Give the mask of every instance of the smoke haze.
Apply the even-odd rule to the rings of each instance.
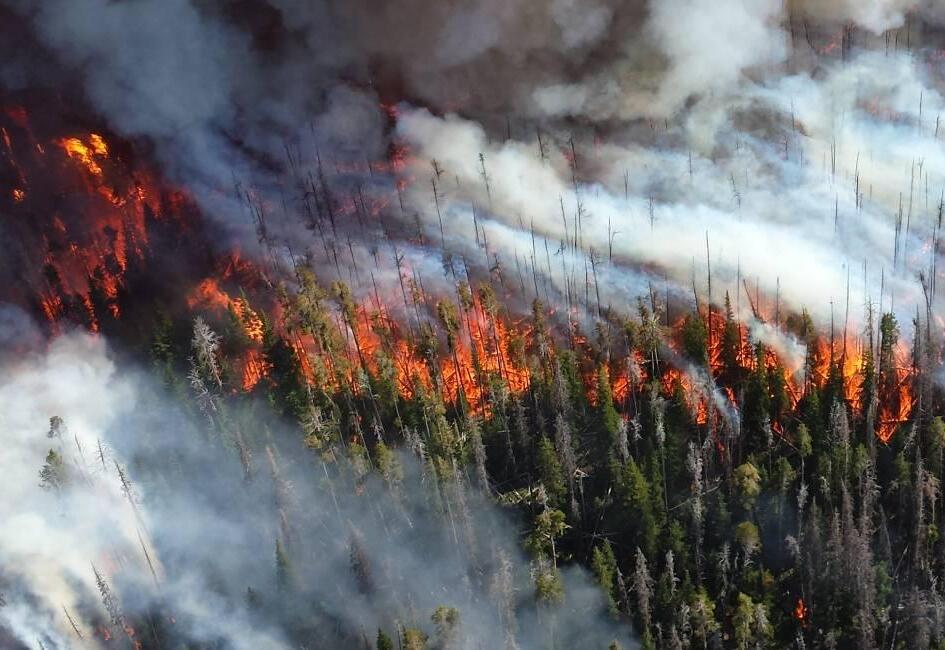
[[[129,635],[144,641],[219,643],[229,648],[294,648],[282,630],[308,638],[320,648],[373,639],[378,627],[394,631],[396,625],[423,625],[438,606],[460,609],[459,648],[502,647],[510,628],[520,648],[545,647],[547,630],[538,611],[517,601],[532,588],[514,517],[487,503],[465,479],[440,483],[410,455],[402,455],[389,483],[356,467],[325,465],[275,420],[256,421],[250,413],[230,413],[227,429],[209,428],[189,418],[190,405],[173,400],[127,363],[119,367],[101,338],[75,333],[4,364],[0,394],[5,450],[1,467],[7,485],[0,507],[5,523],[0,538],[0,591],[4,598],[0,622],[24,647],[75,648],[76,635],[67,616],[72,616],[87,647],[107,646],[100,632],[84,622],[98,618],[106,623],[94,570],[98,570],[121,600],[127,630],[133,616],[144,622]],[[557,643],[603,647],[616,638],[629,648],[628,633],[606,619],[603,596],[584,571],[566,569],[567,599],[554,613]],[[38,473],[51,448],[66,461],[68,480],[57,488],[41,487]],[[252,450],[251,472],[227,451],[237,427]],[[276,540],[285,546],[287,576],[279,577],[275,558]],[[499,604],[508,595],[516,622],[510,624]],[[47,424],[54,415],[65,424],[52,430]],[[451,514],[448,520],[436,514],[445,502]],[[363,573],[352,572],[355,551]]]

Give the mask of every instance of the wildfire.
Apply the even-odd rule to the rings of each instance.
[[[250,340],[260,343],[263,341],[265,330],[264,322],[257,312],[251,309],[247,300],[243,296],[232,301],[231,306],[238,319],[242,324],[244,333]]]
[[[13,186],[7,190],[14,203],[26,201],[28,187],[31,204],[48,194],[28,171],[52,161],[73,193],[76,185],[89,191],[80,213],[51,209],[41,246],[45,246],[34,301],[40,312],[52,323],[64,318],[80,319],[92,332],[101,329],[109,317],[118,319],[126,275],[143,256],[149,242],[145,212],[159,219],[155,205],[146,199],[161,197],[161,207],[173,214],[187,203],[182,194],[159,191],[150,176],[126,169],[113,151],[123,150],[96,131],[38,139],[30,129],[28,112],[17,108],[0,130],[2,149],[12,169]],[[334,388],[343,381],[360,390],[355,374],[361,366],[373,375],[381,371],[380,355],[387,358],[395,372],[398,392],[409,400],[426,391],[439,391],[448,402],[464,401],[473,412],[486,416],[500,386],[514,394],[526,391],[532,379],[523,352],[532,337],[527,323],[517,322],[485,308],[477,295],[458,315],[456,329],[445,343],[441,334],[431,350],[429,341],[418,346],[419,331],[398,328],[380,303],[371,314],[367,307],[359,307],[356,322],[341,325],[347,336],[347,362],[335,363],[312,337],[282,331],[281,319],[269,309],[255,310],[245,296],[228,293],[224,286],[243,286],[246,273],[258,277],[261,272],[237,254],[231,255],[225,268],[195,285],[185,299],[190,308],[230,312],[245,338],[242,358],[235,362],[244,390],[252,390],[270,371],[262,347],[268,322],[290,340],[306,378]],[[737,397],[724,378],[733,361],[743,377],[760,363],[770,372],[780,373],[792,406],[796,406],[810,384],[822,388],[839,373],[845,399],[852,404],[862,399],[865,359],[856,335],[813,342],[809,375],[768,348],[759,360],[746,325],[736,324],[737,340],[734,351],[723,352],[722,333],[727,324],[722,310],[714,310],[708,318],[708,370],[734,405]],[[879,409],[875,434],[885,443],[910,416],[913,407],[912,378],[906,352],[898,348],[895,375],[879,383]],[[711,397],[691,374],[664,365],[659,374],[664,396],[680,390],[696,424],[708,424]],[[608,369],[614,398],[622,404],[646,382],[646,372],[638,351],[623,363],[614,363]],[[338,199],[340,213],[371,218],[385,208],[383,200],[358,194]],[[413,158],[410,151],[398,142],[389,149],[386,162],[369,168],[397,174],[399,183]],[[571,346],[589,352],[592,347],[569,317]],[[595,400],[596,377],[582,364],[591,403]],[[680,328],[668,333],[671,347],[679,340]],[[781,433],[784,423],[772,422],[772,428]]]
[[[863,399],[863,388],[867,368],[864,344],[856,332],[850,331],[845,336],[841,334],[828,338],[821,335],[808,344],[808,360],[810,364],[805,376],[804,367],[799,360],[782,359],[771,349],[764,349],[764,364],[768,372],[781,372],[785,389],[793,409],[807,390],[805,383],[823,390],[831,381],[837,381],[841,387],[844,400],[849,404],[859,404]],[[900,340],[895,349],[892,375],[879,383],[879,410],[876,434],[884,444],[889,441],[898,426],[907,421],[911,415],[914,401],[912,383],[915,372],[911,365],[909,346]],[[709,348],[709,363],[713,376],[720,377],[725,371],[721,339],[725,323],[723,315],[713,312],[711,342]],[[737,324],[738,339],[735,360],[738,367],[745,372],[755,371],[758,361],[749,339],[747,327]],[[672,372],[667,380],[664,375],[664,391],[669,389],[679,373]],[[735,395],[729,386],[723,386],[731,404],[736,404]],[[681,382],[685,393],[690,394],[690,386],[683,378]],[[781,423],[772,423],[772,427],[780,433]],[[679,332],[681,320],[674,328]]]
[[[863,352],[857,344],[833,344],[821,338],[817,340],[811,379],[816,385],[823,387],[829,381],[831,372],[839,372],[843,388],[844,398],[849,402],[854,403],[859,399],[863,380],[864,361]]]
[[[253,390],[260,381],[269,374],[270,368],[268,364],[260,351],[255,349],[250,349],[242,360],[242,386],[243,390],[248,392]]]
[[[528,332],[521,324],[506,322],[501,316],[489,314],[477,300],[460,320],[461,326],[454,338],[451,350],[436,350],[434,358],[424,358],[416,346],[409,343],[383,307],[372,315],[363,307],[358,309],[353,335],[349,339],[352,355],[362,359],[371,373],[380,372],[379,353],[389,357],[396,371],[398,391],[406,399],[415,398],[421,388],[426,392],[438,386],[447,401],[454,402],[462,397],[474,413],[486,415],[494,387],[491,379],[498,376],[513,394],[527,390],[531,378],[528,370],[514,352],[515,345],[521,345]],[[520,330],[524,332],[518,343],[514,342]]]
[[[259,346],[263,342],[265,334],[265,323],[259,313],[250,306],[248,299],[244,295],[233,298],[222,288],[219,280],[209,276],[195,286],[187,297],[186,301],[189,308],[224,312],[229,311],[239,324],[250,346],[238,361],[242,389],[248,392],[253,390],[261,380],[269,375],[271,368]],[[233,275],[240,263],[238,257],[233,257],[221,272],[224,278]]]
[[[793,612],[794,618],[803,625],[808,621],[809,611],[803,599],[799,597],[796,602]]]
[[[914,402],[913,382],[915,371],[909,362],[909,351],[907,345],[901,342],[894,350],[894,360],[895,366],[892,370],[890,378],[881,378],[879,386],[879,411],[876,435],[884,443],[888,443],[899,426],[908,421],[912,413]]]
[[[103,138],[99,134],[91,133],[88,137],[88,144],[78,137],[71,137],[62,139],[58,142],[65,150],[69,157],[81,163],[94,177],[102,178],[103,170],[96,158],[100,157],[104,158],[108,156],[108,148]]]
[[[199,283],[191,292],[187,298],[188,307],[192,309],[199,308],[228,309],[231,303],[230,297],[220,289],[218,281],[214,278],[206,278]]]
[[[691,376],[674,368],[670,368],[663,374],[661,381],[664,395],[672,395],[678,386],[682,391],[686,403],[697,424],[706,424],[708,420],[708,408],[706,396],[695,389]]]
[[[28,111],[23,107],[6,107],[0,118],[0,162],[13,182],[4,190],[16,205],[30,199],[31,219],[10,223],[21,239],[27,282],[13,290],[15,299],[31,302],[48,321],[53,332],[59,329],[57,321],[67,318],[97,332],[105,319],[120,317],[120,301],[127,274],[135,262],[143,260],[148,243],[148,218],[158,221],[177,214],[159,202],[163,194],[158,183],[147,170],[134,169],[113,159],[112,146],[101,133],[42,134],[31,125]]]

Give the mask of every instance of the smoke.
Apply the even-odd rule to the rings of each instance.
[[[30,317],[19,308],[12,305],[0,303],[0,362],[5,362],[8,358],[13,359],[23,356],[23,352],[35,349],[40,343],[42,339],[42,334]]]
[[[726,2],[680,0],[654,3],[651,8],[650,26],[652,35],[670,62],[651,110],[656,116],[673,115],[690,96],[711,92],[725,92],[735,85],[746,68],[759,65],[779,63],[787,54],[785,36],[779,25],[781,3],[776,0],[730,0]]]
[[[933,0],[921,0],[917,2],[913,0],[795,0],[793,9],[810,19],[833,24],[837,26],[847,23],[853,23],[876,34],[880,34],[888,30],[900,28],[905,25],[909,16],[940,25],[945,17],[941,4]]]
[[[720,301],[727,290],[751,317],[742,281],[751,281],[771,300],[775,292],[788,310],[809,309],[824,326],[832,313],[851,312],[848,324],[859,327],[867,302],[908,314],[923,300],[918,275],[929,278],[935,257],[937,199],[945,174],[936,128],[943,101],[933,71],[913,54],[883,49],[866,35],[854,37],[842,56],[830,55],[833,26],[848,22],[874,32],[902,27],[911,4],[894,1],[809,3],[740,0],[578,5],[563,0],[523,4],[412,3],[395,7],[281,1],[242,3],[59,1],[38,3],[12,2],[66,69],[78,72],[93,106],[125,135],[148,137],[168,174],[193,192],[236,241],[252,250],[259,231],[234,184],[251,189],[266,216],[266,235],[278,249],[285,241],[336,276],[337,258],[308,234],[312,178],[340,209],[338,244],[349,249],[352,266],[371,265],[384,283],[400,274],[378,258],[378,234],[410,251],[414,267],[460,258],[478,268],[517,269],[564,296],[593,263],[595,289],[609,305],[662,277],[679,296],[705,274],[706,246]],[[389,176],[374,167],[400,140],[408,145],[406,167]],[[343,207],[357,191],[367,195],[382,221],[363,225],[364,215]],[[929,2],[911,13],[913,24],[933,24],[941,13]],[[372,285],[349,271],[348,279],[363,293]],[[406,100],[385,114],[380,105],[391,98]],[[437,206],[429,184],[433,175],[438,184]]]
[[[278,422],[250,404],[230,410],[226,427],[208,428],[185,415],[192,407],[171,398],[128,364],[118,365],[102,338],[70,333],[3,365],[0,398],[6,450],[0,463],[6,481],[0,511],[6,523],[1,533],[0,626],[27,647],[68,648],[81,636],[95,648],[105,631],[145,641],[211,643],[233,648],[289,648],[300,642],[331,648],[374,636],[379,626],[394,635],[399,624],[433,631],[429,616],[441,605],[459,610],[458,647],[501,647],[509,630],[522,648],[545,647],[549,628],[559,644],[604,647],[614,638],[629,646],[628,635],[607,617],[601,592],[581,569],[565,569],[565,602],[539,610],[530,604],[533,589],[514,517],[487,503],[460,475],[453,481],[437,480],[411,456],[397,456],[388,482],[340,459],[326,465]],[[251,479],[231,446],[236,430],[251,450]],[[53,479],[38,476],[52,449],[64,461]],[[95,571],[100,573],[117,606],[110,610],[100,593]],[[510,612],[496,607],[504,598],[511,599]],[[276,560],[277,539],[284,563]],[[112,624],[117,611],[123,624]]]
[[[115,367],[103,354],[103,342],[82,336],[53,340],[48,350],[4,360],[4,372],[0,390],[5,446],[3,465],[5,488],[0,510],[6,524],[0,534],[0,554],[3,558],[2,588],[7,605],[0,612],[0,618],[23,643],[33,648],[38,640],[56,647],[69,647],[66,630],[57,620],[63,606],[76,613],[82,602],[78,594],[96,590],[89,562],[102,562],[111,547],[128,541],[130,520],[111,516],[121,507],[120,496],[114,484],[98,483],[93,487],[61,494],[56,489],[41,490],[38,473],[51,448],[76,457],[93,452],[101,435],[132,395],[131,387],[125,382],[114,380]],[[50,417],[57,414],[69,419],[69,430],[51,433]]]
[[[870,130],[870,115],[854,117],[842,125],[824,125],[819,100],[809,101],[804,91],[829,92],[842,111],[857,112],[859,97],[843,90],[858,75],[845,67],[818,84],[795,79],[784,82],[791,90],[758,89],[757,96],[771,101],[766,110],[784,117],[793,100],[794,119],[805,125],[808,137],[781,132],[796,141],[785,160],[761,140],[745,137],[736,150],[713,159],[679,151],[604,146],[592,154],[603,171],[599,182],[573,189],[569,161],[561,154],[539,159],[537,141],[492,143],[479,124],[453,116],[440,118],[422,110],[404,112],[398,131],[416,150],[418,160],[436,159],[458,181],[450,196],[454,201],[480,207],[479,222],[492,251],[517,250],[528,258],[532,224],[536,234],[558,248],[559,242],[581,240],[574,253],[580,276],[590,255],[607,253],[609,277],[635,276],[640,268],[662,268],[683,288],[691,280],[697,259],[703,275],[707,243],[717,287],[729,292],[750,317],[742,280],[761,286],[770,298],[777,292],[784,306],[798,311],[807,306],[823,323],[829,320],[832,302],[839,316],[849,294],[855,324],[867,299],[877,302],[882,278],[886,293],[911,307],[921,294],[912,278],[928,261],[917,255],[920,244],[932,235],[937,205],[924,196],[905,209],[923,213],[912,221],[910,237],[895,248],[894,222],[882,211],[895,209],[911,164],[923,139],[910,124]],[[836,175],[851,174],[858,164],[862,192],[869,191],[876,203],[857,207],[851,194],[840,198]],[[809,160],[824,155],[816,135],[821,129],[833,136],[837,173],[810,169]],[[451,222],[456,242],[470,258],[476,256],[473,218],[462,217]],[[884,76],[895,88],[886,90],[897,109],[911,78]],[[939,150],[930,147],[921,173],[940,179]],[[622,286],[613,282],[602,286],[607,302],[619,303]],[[430,204],[429,190],[417,184],[414,203]],[[935,90],[925,89],[931,107],[940,101]],[[553,269],[546,269],[562,289],[565,279]],[[905,73],[903,61],[882,65]],[[880,159],[867,156],[879,147],[887,154]],[[773,313],[771,303],[755,306]],[[428,208],[424,212],[431,221],[437,218]],[[790,121],[775,127],[790,130]],[[881,67],[875,60],[867,70]]]

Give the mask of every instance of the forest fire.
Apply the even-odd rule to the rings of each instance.
[[[239,297],[232,302],[231,306],[237,319],[243,326],[243,331],[247,338],[257,343],[262,343],[265,335],[265,326],[263,320],[258,313],[249,306],[248,300],[244,297]]]
[[[793,612],[794,618],[802,625],[806,625],[808,621],[809,611],[803,599],[799,597],[796,602]]]
[[[221,288],[221,283],[233,281],[236,275],[254,274],[254,268],[234,253],[222,267],[220,278],[208,277],[197,283],[188,295],[186,301],[188,308],[193,311],[208,311],[229,316],[237,326],[247,345],[237,364],[241,380],[240,385],[243,391],[250,392],[270,373],[270,366],[263,353],[261,348],[266,332],[266,324],[259,312],[253,309],[244,294],[234,298]]]
[[[157,197],[154,180],[124,170],[121,163],[113,161],[110,145],[99,133],[61,138],[55,141],[81,177],[90,197],[91,220],[80,223],[69,214],[56,214],[45,236],[44,282],[38,300],[42,315],[51,323],[77,312],[90,330],[99,331],[101,317],[119,319],[127,269],[142,259],[149,244],[145,219],[151,197]],[[501,316],[493,307],[485,308],[478,296],[456,316],[455,331],[432,350],[423,351],[414,338],[423,332],[406,333],[394,324],[383,305],[377,314],[360,307],[349,342],[352,360],[358,357],[371,373],[379,373],[378,351],[389,357],[397,373],[399,392],[408,399],[437,387],[450,403],[462,399],[477,415],[488,416],[495,396],[492,377],[499,378],[513,395],[527,391],[531,378],[522,351],[532,343],[528,327]],[[247,296],[228,293],[223,287],[239,274],[259,275],[236,253],[220,271],[197,282],[186,296],[187,307],[231,314],[249,345],[237,365],[243,391],[253,391],[271,370],[262,349],[266,326],[263,314],[251,307]],[[865,362],[855,343],[839,345],[820,337],[812,348],[809,380],[822,389],[838,371],[845,399],[853,405],[859,400]],[[747,327],[739,323],[728,326],[724,314],[716,309],[709,319],[708,365],[716,382],[728,375],[733,360],[740,372],[751,373],[759,361],[749,340]],[[912,405],[910,373],[903,346],[896,351],[896,378],[879,384],[881,396],[876,436],[888,443],[896,428],[910,417]],[[17,146],[31,137],[25,114],[3,131],[9,163],[15,167],[24,187],[30,187],[29,174],[23,172],[52,155],[47,147]],[[707,425],[710,411],[705,390],[697,389],[689,373],[668,366],[661,374],[662,393],[668,396],[680,389],[697,425]],[[767,371],[781,376],[792,408],[806,391],[797,378],[804,373],[766,347],[762,359]],[[635,379],[622,369],[611,373],[613,394],[621,404],[646,381],[637,357]],[[324,354],[313,341],[300,337],[292,345],[309,380],[314,379],[309,353]],[[14,205],[29,205],[31,199],[26,190],[16,186],[10,191]],[[594,400],[594,379],[586,379],[589,399]],[[329,372],[329,386],[338,387],[338,375]],[[735,404],[736,395],[725,385],[723,393]],[[353,384],[353,365],[349,364],[345,381]],[[580,351],[588,346],[577,341],[572,333],[572,340]],[[280,316],[269,314],[281,332]],[[397,169],[405,167],[401,150]],[[13,156],[14,150],[21,152],[20,163]],[[781,432],[780,421],[772,424]]]
[[[434,349],[421,350],[416,343],[412,346],[385,310],[371,314],[364,308],[358,310],[351,344],[352,352],[362,359],[373,374],[379,372],[379,353],[389,358],[398,374],[398,388],[405,398],[410,399],[416,396],[419,388],[427,392],[438,385],[451,403],[461,399],[478,415],[488,415],[492,377],[500,377],[512,393],[520,393],[529,386],[529,371],[513,358],[514,335],[509,326],[501,317],[489,315],[477,299],[455,324],[457,328],[450,336],[446,352],[441,354]]]
[[[895,349],[893,353],[894,364],[888,372],[888,376],[880,378],[878,389],[879,410],[877,428],[877,435],[881,441],[888,444],[899,427],[911,418],[915,399],[913,384],[916,375],[914,366],[909,362],[910,352],[904,344],[900,344]]]
[[[103,173],[102,168],[96,160],[97,157],[108,158],[108,148],[101,136],[91,132],[88,136],[88,144],[78,137],[64,138],[59,142],[69,156],[80,163],[94,176],[101,180]]]
[[[681,391],[685,399],[690,412],[693,416],[696,423],[702,426],[708,422],[708,408],[705,396],[695,389],[692,377],[687,373],[671,368],[665,371],[661,379],[663,392],[666,395],[673,395],[677,389]]]
[[[265,359],[259,350],[253,349],[249,349],[241,360],[242,365],[241,380],[242,389],[247,392],[252,391],[260,381],[268,375],[270,370],[269,366]]]
[[[194,309],[199,307],[225,310],[229,309],[232,303],[230,296],[221,290],[217,280],[211,277],[200,281],[187,297],[187,303],[189,308]]]
[[[54,140],[82,177],[88,192],[105,200],[90,203],[95,218],[80,229],[69,215],[55,215],[47,235],[46,280],[38,300],[42,315],[52,323],[78,310],[90,331],[99,330],[101,317],[120,318],[121,298],[129,265],[141,260],[149,243],[145,219],[149,197],[157,196],[151,179],[125,171],[114,159],[109,142],[97,132]],[[423,350],[422,332],[408,332],[395,325],[382,304],[376,314],[359,307],[350,341],[350,361],[343,380],[356,386],[353,369],[362,362],[371,373],[379,372],[377,353],[389,357],[397,373],[399,392],[407,399],[415,397],[418,390],[440,389],[448,403],[462,399],[476,415],[488,416],[495,396],[492,377],[499,378],[513,395],[527,391],[531,378],[522,351],[532,344],[528,327],[503,317],[492,306],[487,310],[477,296],[456,318],[455,331],[432,349]],[[270,371],[262,349],[266,326],[263,314],[250,306],[249,298],[223,289],[248,263],[235,253],[217,272],[195,283],[185,298],[189,309],[231,314],[248,345],[238,364],[242,390],[252,391]],[[740,373],[752,373],[759,363],[746,326],[737,322],[730,325],[721,309],[704,314],[708,333],[708,366],[716,382],[730,377],[733,362]],[[845,399],[851,404],[859,402],[865,362],[857,344],[819,338],[812,347],[809,381],[821,389],[838,373]],[[897,426],[910,418],[912,404],[910,374],[899,347],[895,381],[880,382],[881,402],[876,436],[888,443]],[[680,390],[696,424],[707,425],[711,410],[704,390],[697,387],[689,373],[667,366],[660,375],[662,392],[667,397]],[[763,362],[767,372],[779,375],[792,409],[806,392],[796,360],[782,360],[771,348],[763,348]],[[19,138],[32,138],[25,111],[3,132],[7,151],[24,187],[31,185],[22,170],[31,167],[12,158],[14,150],[28,151],[28,157],[46,157],[49,147],[18,147]],[[621,368],[610,373],[614,397],[622,404],[646,382],[640,358],[636,358],[634,374]],[[310,337],[295,335],[291,344],[309,381],[315,378],[309,354],[326,354]],[[392,174],[407,167],[407,148],[400,146],[390,160]],[[12,188],[13,204],[29,204],[31,198],[24,188]],[[281,316],[270,312],[269,320],[283,336]],[[595,379],[585,378],[589,400],[594,401]],[[736,395],[723,381],[722,392],[737,407]],[[572,334],[572,343],[586,355],[591,349]],[[339,376],[331,371],[326,387],[338,387]],[[360,217],[365,198],[354,199],[353,208]],[[384,209],[384,200],[367,211],[373,215]],[[669,340],[678,340],[679,322]],[[782,432],[782,423],[775,421],[772,426]],[[323,358],[316,365],[333,366]]]
[[[168,211],[158,184],[146,169],[134,169],[113,153],[105,137],[95,132],[40,141],[25,109],[16,107],[5,114],[14,118],[3,126],[3,147],[0,167],[17,179],[11,194],[13,209],[23,220],[10,226],[23,233],[14,260],[19,257],[18,273],[25,278],[24,289],[33,289],[41,312],[55,330],[60,319],[77,321],[93,331],[100,330],[102,318],[117,319],[120,315],[120,294],[126,287],[126,277],[132,267],[140,267],[148,246],[148,220],[160,220],[162,215],[178,218]]]
[[[16,0],[0,13],[0,392],[3,436],[0,553],[0,646],[135,648],[476,648],[945,647],[942,480],[945,469],[944,145],[945,13],[941,2],[604,0],[504,3],[498,13],[472,3],[412,3],[408,12],[370,2]]]

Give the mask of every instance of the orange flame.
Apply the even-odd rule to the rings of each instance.
[[[65,138],[59,141],[60,145],[64,148],[69,157],[79,162],[87,169],[89,173],[96,177],[101,177],[103,173],[102,168],[96,160],[96,156],[107,157],[108,149],[101,137],[96,134],[90,134],[88,145],[82,139],[75,137]]]
[[[793,610],[794,618],[799,621],[802,625],[806,623],[809,615],[809,611],[803,599],[799,597]]]
[[[680,371],[674,368],[669,368],[663,374],[661,381],[664,395],[672,395],[675,391],[677,386],[681,388],[686,403],[696,423],[701,425],[708,423],[708,408],[706,396],[695,389],[692,378],[688,373]]]
[[[888,443],[899,426],[908,421],[912,414],[914,402],[913,383],[915,371],[909,362],[910,354],[907,344],[900,340],[894,351],[894,360],[895,366],[892,370],[894,376],[889,379],[889,383],[884,382],[879,388],[879,406],[877,437],[884,443]]]
[[[259,313],[252,309],[247,299],[241,296],[234,299],[220,287],[220,282],[215,278],[211,277],[203,280],[195,286],[187,297],[187,304],[192,309],[207,309],[217,311],[229,310],[234,314],[251,346],[238,362],[242,389],[248,392],[254,389],[262,379],[269,375],[271,368],[259,347],[265,337],[265,324]],[[224,276],[233,272],[234,266],[239,260],[234,258],[223,272]]]
[[[229,296],[220,289],[218,281],[213,278],[206,278],[195,287],[187,297],[187,304],[191,309],[198,308],[225,309],[229,308],[231,302]]]
[[[468,313],[464,314],[454,340],[452,351],[437,349],[435,360],[424,359],[416,348],[401,336],[399,330],[384,308],[372,314],[363,308],[358,308],[353,335],[350,339],[351,353],[363,359],[368,371],[375,373],[379,370],[377,354],[382,351],[390,357],[397,372],[398,392],[406,399],[414,398],[420,389],[427,391],[439,383],[447,402],[456,402],[461,395],[474,413],[487,415],[492,395],[490,377],[499,377],[512,393],[520,393],[526,390],[531,380],[528,368],[518,359],[513,357],[513,339],[521,329],[526,339],[530,331],[520,323],[510,323],[497,314],[494,318],[484,310],[477,300]],[[384,345],[384,335],[393,337]]]
[[[231,302],[231,306],[243,326],[245,335],[251,340],[260,343],[263,341],[265,332],[264,322],[257,312],[253,311],[245,298],[240,297]]]
[[[147,197],[157,197],[161,193],[144,189],[157,186],[148,173],[118,165],[106,165],[112,152],[105,138],[96,132],[49,140],[55,147],[44,147],[31,131],[26,110],[17,107],[5,111],[14,124],[10,128],[0,127],[2,143],[15,174],[13,186],[8,189],[14,203],[26,202],[28,187],[35,188],[30,195],[36,202],[45,226],[38,241],[35,286],[36,301],[53,328],[57,330],[56,319],[73,316],[84,319],[90,330],[97,331],[104,316],[120,317],[119,298],[129,266],[134,258],[141,259],[147,243],[146,211],[150,210],[159,220],[153,205],[146,205]],[[50,194],[83,195],[82,200],[48,205],[44,202]],[[47,171],[52,166],[57,172],[52,181]]]
[[[243,390],[249,392],[265,377],[269,375],[270,369],[269,365],[265,360],[261,352],[255,349],[250,349],[242,360],[242,386]]]

